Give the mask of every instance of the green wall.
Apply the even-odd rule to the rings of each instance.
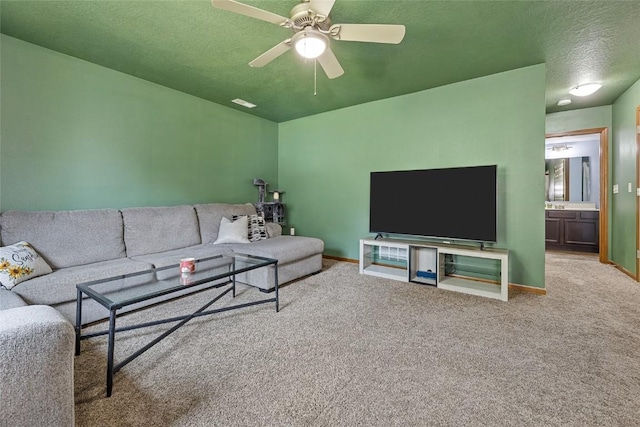
[[[279,124],[279,185],[286,192],[285,199],[289,207],[288,222],[301,234],[321,237],[325,241],[326,254],[354,259],[359,257],[359,239],[368,235],[369,173],[375,171],[497,164],[499,177],[499,247],[510,248],[510,282],[544,288],[544,181],[545,85],[545,65],[529,67],[398,97],[369,103]]]
[[[636,275],[636,235],[637,231],[636,216],[636,190],[638,186],[636,164],[637,143],[636,138],[636,109],[640,104],[640,79],[613,103],[613,147],[611,185],[618,184],[620,193],[611,195],[612,205],[611,213],[612,237],[610,244],[611,248],[611,260]],[[628,192],[628,183],[632,184],[632,192]]]
[[[275,123],[118,72],[2,35],[1,42],[1,103],[2,118],[0,155],[0,207],[3,211],[12,209],[33,210],[165,205],[206,202],[251,202],[257,200],[257,191],[251,181],[257,176],[277,186],[277,163],[278,127]]]
[[[602,106],[598,107],[588,108],[548,114],[546,116],[546,133],[551,134],[586,129],[607,127],[611,132],[612,120],[612,106]]]

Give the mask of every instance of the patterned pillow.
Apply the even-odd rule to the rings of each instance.
[[[38,276],[51,273],[52,269],[27,242],[23,241],[4,247],[0,247],[0,285],[7,289],[11,289],[21,282]]]
[[[253,242],[265,239],[267,239],[267,234],[265,222],[263,215],[253,214],[248,217],[248,238],[250,242]],[[233,221],[234,220],[247,215],[233,215]]]

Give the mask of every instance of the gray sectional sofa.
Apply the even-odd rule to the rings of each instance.
[[[73,425],[73,326],[75,322],[76,284],[86,281],[137,272],[178,263],[181,257],[199,258],[233,252],[278,259],[278,277],[281,284],[321,271],[324,242],[316,238],[296,236],[283,236],[280,225],[267,223],[267,239],[249,243],[214,244],[217,238],[222,217],[230,218],[234,215],[251,215],[257,213],[253,204],[229,204],[213,203],[194,205],[65,211],[6,211],[0,217],[0,240],[3,247],[22,241],[27,241],[51,267],[52,273],[29,279],[8,290],[0,289],[0,350],[4,355],[0,360],[0,381],[3,391],[0,401],[5,401],[4,390],[9,385],[11,395],[28,396],[36,403],[40,397],[46,404],[40,411],[27,405],[0,405],[0,415],[12,425],[57,425]],[[238,277],[239,281],[269,292],[274,287],[274,267],[253,270]],[[39,380],[55,385],[54,391],[44,386],[41,393],[35,391],[23,377],[18,378],[12,363],[24,356],[21,369],[34,375],[47,373],[47,377]],[[92,300],[83,304],[83,324],[107,318],[109,312]],[[58,366],[48,373],[47,363]],[[194,292],[197,288],[185,288],[184,293]],[[58,407],[60,414],[54,411],[46,405]],[[38,357],[26,356],[37,351]]]

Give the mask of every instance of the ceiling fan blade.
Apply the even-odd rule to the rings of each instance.
[[[318,61],[329,79],[333,79],[338,77],[344,74],[344,71],[331,49],[327,47],[323,54],[317,58]]]
[[[370,42],[381,43],[398,44],[403,40],[405,33],[405,25],[372,24],[337,24],[332,26],[330,30],[331,34],[338,34],[332,37],[338,40],[349,41]]]
[[[252,67],[262,67],[272,61],[286,52],[291,49],[290,43],[291,39],[288,39],[275,46],[258,57],[248,64]]]
[[[221,9],[233,12],[268,22],[278,25],[280,25],[287,22],[289,19],[270,12],[251,6],[231,0],[211,0],[212,6]]]
[[[327,17],[330,13],[336,0],[310,0],[309,5],[310,9],[317,14]]]

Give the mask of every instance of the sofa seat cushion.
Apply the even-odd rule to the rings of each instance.
[[[126,257],[123,236],[123,223],[120,211],[113,209],[101,209],[97,210],[53,211],[6,211],[0,217],[0,228],[2,244],[9,245],[21,241],[27,241],[43,258],[52,268],[56,269],[122,258]]]
[[[160,253],[136,256],[131,258],[133,260],[150,264],[157,268],[173,265],[179,265],[181,258],[191,258],[200,259],[224,254],[233,252],[231,245],[222,244],[220,245],[200,245],[168,251]]]
[[[149,264],[124,258],[117,260],[106,261],[56,270],[48,275],[35,278],[21,283],[11,290],[19,295],[29,304],[37,304],[52,305],[64,302],[76,300],[77,296],[76,285],[85,282],[143,271],[153,267]]]
[[[17,294],[11,291],[4,289],[0,289],[0,311],[18,307],[27,306],[26,302]]]
[[[193,205],[197,214],[200,226],[201,240],[203,244],[212,243],[218,239],[218,234],[221,221],[223,217],[230,219],[235,215],[239,216],[244,215],[250,216],[256,214],[255,206],[252,203],[240,204],[209,203],[211,204],[199,204]]]
[[[233,250],[235,252],[264,257],[278,259],[280,264],[284,264],[306,258],[313,255],[320,254],[324,251],[324,242],[319,239],[311,237],[295,236],[280,236],[247,244],[232,244]]]
[[[193,206],[181,205],[183,206],[155,207],[127,208],[121,210],[124,223],[124,239],[126,247],[127,257],[163,252],[170,250],[201,244],[198,220]]]

